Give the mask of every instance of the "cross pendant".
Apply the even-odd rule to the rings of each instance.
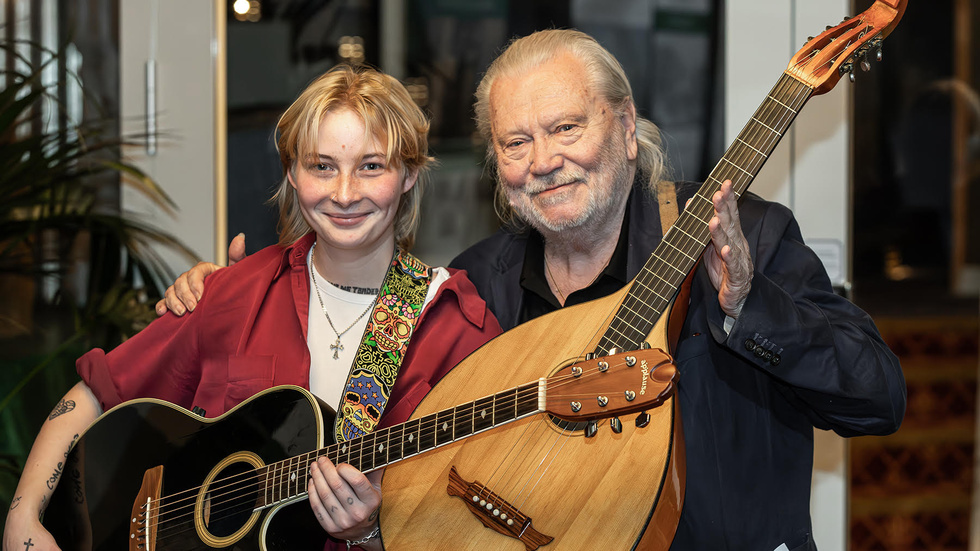
[[[344,348],[340,341],[340,338],[338,337],[334,344],[330,345],[329,347],[333,352],[333,359],[339,359],[339,351],[342,351]]]

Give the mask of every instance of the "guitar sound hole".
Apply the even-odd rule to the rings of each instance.
[[[259,492],[257,480],[254,473],[254,467],[245,463],[234,463],[223,470],[210,486],[205,505],[205,522],[209,533],[218,538],[224,538],[233,535],[248,522],[258,502]]]
[[[561,419],[552,415],[549,415],[551,422],[561,430],[569,432],[573,432],[584,431],[588,423],[586,422],[574,422]]]

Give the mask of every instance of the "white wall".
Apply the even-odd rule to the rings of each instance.
[[[793,210],[801,226],[805,239],[820,255],[835,285],[846,286],[849,280],[849,188],[850,145],[849,84],[845,78],[832,92],[811,99],[769,160],[750,189],[765,198],[785,204]],[[817,35],[830,25],[840,22],[851,7],[847,0],[820,2],[804,0],[728,0],[726,4],[725,41],[726,85],[725,134],[727,143],[731,143],[773,86],[793,55],[803,46],[809,36]],[[847,456],[845,440],[832,433],[816,430],[815,435],[814,475],[811,508],[815,540],[822,551],[846,550],[847,524]]]
[[[215,162],[216,157],[216,62],[219,51],[215,13],[215,2],[224,9],[224,2],[193,0],[149,0],[140,2],[120,2],[120,69],[121,95],[120,104],[123,132],[135,134],[145,132],[146,98],[146,62],[151,59],[156,59],[156,96],[157,126],[160,136],[156,154],[151,156],[143,148],[126,150],[126,154],[155,180],[176,203],[179,209],[172,217],[146,201],[144,197],[131,189],[124,189],[122,199],[123,209],[139,214],[140,218],[169,231],[205,259],[223,258],[224,247],[216,247],[216,235],[224,230],[223,215],[217,216],[216,206],[224,205],[215,201],[215,182],[221,167]],[[165,252],[175,273],[181,273],[192,264],[185,257]]]

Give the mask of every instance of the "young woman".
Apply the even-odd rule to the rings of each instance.
[[[430,388],[457,362],[501,331],[499,325],[464,273],[426,266],[409,254],[418,223],[423,177],[431,160],[427,151],[428,122],[402,85],[392,78],[371,69],[338,66],[311,83],[281,117],[277,127],[277,144],[284,176],[274,198],[280,208],[279,242],[214,275],[191,315],[163,317],[113,351],[92,350],[76,362],[82,381],[68,392],[43,425],[18,486],[4,531],[4,551],[23,551],[27,541],[35,551],[57,547],[38,519],[51,492],[49,483],[72,440],[103,412],[128,399],[150,397],[204,410],[209,417],[220,415],[254,394],[279,384],[303,386],[339,411],[336,427],[329,427],[341,438],[355,437],[378,427],[405,421]],[[321,459],[311,465],[308,486],[311,508],[323,529],[327,547],[380,549],[377,514],[381,499],[379,471],[366,476],[350,466]],[[374,392],[360,392],[367,384]]]

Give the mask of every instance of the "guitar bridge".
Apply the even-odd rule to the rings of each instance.
[[[551,543],[554,538],[540,533],[532,525],[531,519],[497,495],[478,482],[467,482],[458,473],[454,465],[450,470],[447,491],[450,495],[461,498],[470,510],[480,521],[484,526],[504,535],[520,540],[525,546],[528,551],[534,551],[539,547]]]
[[[129,547],[129,551],[155,551],[156,544],[157,523],[164,467],[160,465],[145,472],[142,484],[133,506],[131,514]]]

